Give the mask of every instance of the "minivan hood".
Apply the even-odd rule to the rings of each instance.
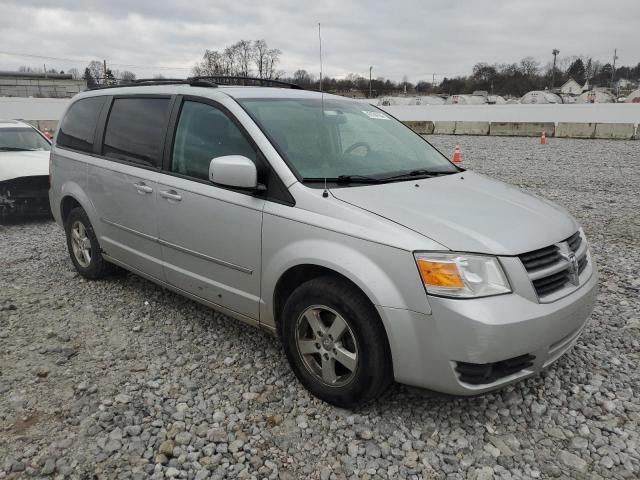
[[[24,151],[10,152],[0,151],[0,181],[5,181],[20,177],[39,176],[49,176],[49,160],[50,152],[43,150],[40,151]]]
[[[455,251],[486,253],[498,255],[515,255],[541,248],[562,240],[576,232],[579,227],[573,218],[562,208],[544,199],[511,186],[476,173],[467,171],[463,173],[417,180],[353,187],[331,189],[331,193],[338,199],[393,221],[419,233]]]

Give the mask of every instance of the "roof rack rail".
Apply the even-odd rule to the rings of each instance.
[[[303,88],[295,84],[278,80],[239,76],[196,76],[183,79],[136,79],[131,82],[111,85],[103,85],[89,89],[94,90],[140,86],[181,85],[185,85],[214,88],[221,86],[231,85],[252,86],[275,87],[284,87],[303,90]]]
[[[189,81],[198,80],[213,80],[218,86],[229,85],[252,86],[277,87],[287,87],[293,89],[298,89],[302,90],[303,88],[299,85],[274,79],[267,79],[255,77],[241,76],[228,76],[222,75],[218,76],[214,75],[215,76],[199,76],[189,77]]]
[[[137,79],[130,82],[110,85],[102,85],[91,88],[88,89],[92,91],[95,90],[131,87],[161,85],[170,85],[189,84],[188,80],[182,79]],[[207,85],[210,86],[215,86],[213,85]]]

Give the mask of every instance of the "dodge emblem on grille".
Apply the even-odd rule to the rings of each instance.
[[[569,281],[574,285],[579,286],[579,269],[578,260],[575,254],[571,251],[566,257],[569,263],[568,274],[569,272]]]

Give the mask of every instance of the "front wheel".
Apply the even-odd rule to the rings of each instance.
[[[302,384],[316,397],[338,406],[350,408],[376,397],[389,385],[392,379],[391,361],[385,332],[377,313],[364,294],[351,284],[339,278],[323,277],[308,281],[296,289],[287,300],[282,311],[282,339],[287,357],[294,372]]]

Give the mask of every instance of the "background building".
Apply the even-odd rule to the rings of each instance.
[[[0,71],[0,97],[28,97],[51,98],[69,98],[82,91],[86,90],[87,86],[85,80],[74,80],[71,74],[43,73],[4,71]]]

